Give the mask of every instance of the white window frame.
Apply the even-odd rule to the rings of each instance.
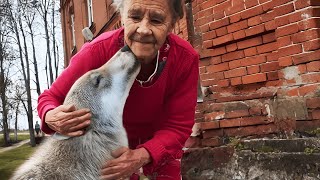
[[[75,25],[74,14],[69,15],[71,16],[71,26],[72,40],[72,44],[74,48],[76,45],[75,29]]]
[[[93,23],[93,12],[92,1],[94,0],[87,0],[88,15],[88,27],[92,27],[91,26]]]

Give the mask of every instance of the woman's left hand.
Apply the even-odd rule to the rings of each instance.
[[[123,179],[128,178],[134,173],[138,172],[141,167],[147,164],[151,161],[150,159],[150,155],[146,149],[145,148],[141,148],[133,150],[130,149],[125,147],[121,147],[112,153],[112,155],[115,159],[109,161],[102,167],[100,179],[104,180]]]

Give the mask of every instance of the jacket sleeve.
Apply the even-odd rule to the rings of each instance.
[[[179,70],[183,71],[178,79],[173,83],[175,84],[174,93],[169,96],[167,100],[166,107],[166,113],[167,115],[165,120],[162,124],[159,130],[155,133],[153,138],[145,143],[137,147],[143,147],[147,149],[150,154],[152,158],[152,162],[144,167],[146,171],[152,172],[157,170],[157,168],[163,166],[168,161],[181,158],[182,154],[182,149],[186,140],[190,136],[194,122],[195,110],[196,103],[197,97],[197,84],[199,72],[198,64],[199,62],[199,56],[195,54],[189,58],[188,64],[184,67],[180,67]]]
[[[41,129],[44,133],[49,134],[55,133],[54,131],[48,127],[48,126],[45,122],[45,115],[48,111],[53,109],[57,107],[62,104],[67,94],[71,87],[78,78],[85,73],[91,69],[95,68],[94,61],[98,59],[98,55],[92,52],[92,46],[86,44],[76,55],[71,58],[70,64],[59,76],[51,86],[48,90],[46,90],[39,96],[37,108],[38,114],[41,119]]]

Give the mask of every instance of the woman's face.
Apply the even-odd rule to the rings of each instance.
[[[126,0],[124,6],[122,17],[122,20],[124,24],[124,33],[126,44],[130,47],[133,52],[142,63],[147,64],[151,63],[156,56],[158,51],[166,40],[166,37],[171,30],[173,25],[173,20],[171,12],[167,1],[159,0]]]

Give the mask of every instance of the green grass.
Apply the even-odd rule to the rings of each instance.
[[[20,165],[31,156],[31,155],[35,150],[36,148],[31,147],[28,143],[17,148],[1,153],[0,154],[0,180],[7,180],[12,175],[16,168]]]
[[[19,134],[18,132],[18,142],[24,140],[25,140],[30,138],[30,135],[28,134]],[[4,141],[3,134],[1,134],[0,137],[0,148],[4,146]],[[13,142],[14,140],[14,134],[11,133],[10,136],[11,141]]]

